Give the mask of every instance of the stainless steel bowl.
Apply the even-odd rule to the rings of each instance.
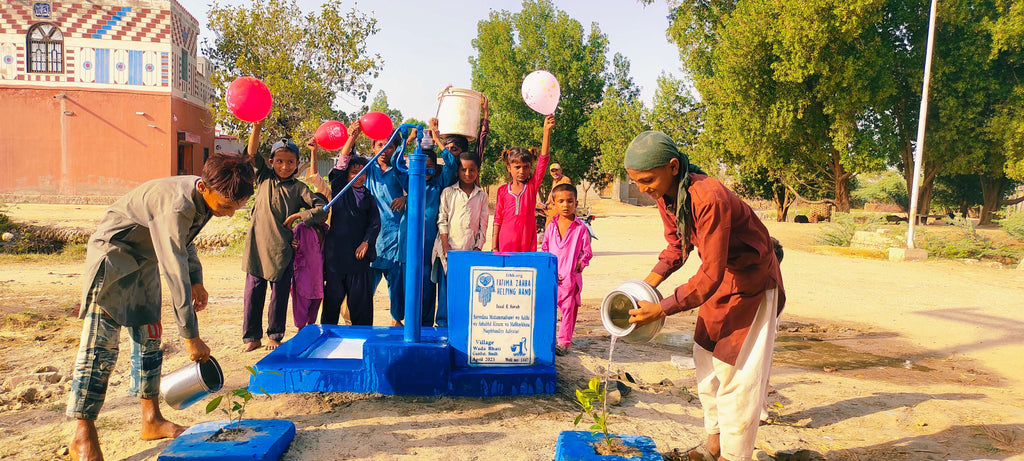
[[[602,324],[610,334],[631,343],[646,343],[655,337],[664,325],[665,318],[643,325],[630,324],[628,310],[637,309],[637,301],[644,301],[658,303],[663,299],[659,291],[655,288],[640,280],[629,280],[607,294],[602,302],[600,311]]]
[[[211,356],[205,363],[191,362],[179,369],[162,377],[160,387],[160,392],[167,404],[177,410],[183,409],[200,400],[211,393],[219,391],[222,387],[224,382],[224,376],[218,362]]]

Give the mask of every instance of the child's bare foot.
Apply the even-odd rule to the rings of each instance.
[[[70,456],[72,460],[81,460],[88,461],[103,460],[103,456],[100,447],[94,421],[90,420],[77,420],[72,440],[70,442],[68,447]]]
[[[261,347],[262,345],[261,341],[257,341],[249,342],[244,343],[241,349],[242,352],[249,352],[257,349]]]
[[[400,326],[404,326],[403,322],[399,320],[392,320],[392,322],[391,326],[393,327]]]
[[[263,348],[266,350],[273,350],[280,346],[281,342],[277,340],[271,339],[270,338],[267,345]]]
[[[176,424],[160,417],[160,418],[150,422],[143,421],[142,428],[140,436],[142,440],[154,440],[166,438],[175,438],[182,434],[187,428],[187,427]]]

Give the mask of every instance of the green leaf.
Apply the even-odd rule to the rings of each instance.
[[[577,415],[574,421],[574,426],[578,425],[580,422],[583,416],[583,414],[578,414],[580,415]]]
[[[217,409],[223,399],[223,395],[221,395],[216,397],[209,402],[206,407],[206,412],[207,414]]]
[[[232,395],[238,397],[243,397],[244,395],[249,393],[249,391],[245,389],[235,389],[232,391]]]
[[[241,409],[242,407],[242,405],[238,402],[232,402],[231,412],[232,411],[237,411]]]
[[[245,369],[249,372],[251,376],[255,376],[258,374],[252,366],[245,366]]]
[[[279,372],[267,370],[266,371],[262,371],[259,373],[263,373],[275,375],[280,377],[284,375],[283,374]]]
[[[266,391],[265,390],[262,386],[258,386],[259,389],[266,397],[271,398],[272,398],[270,394]]]

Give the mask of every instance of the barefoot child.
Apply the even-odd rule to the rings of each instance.
[[[542,245],[542,250],[556,255],[558,259],[558,311],[560,319],[556,337],[556,355],[565,356],[569,351],[576,320],[578,308],[581,304],[582,278],[582,270],[588,266],[593,254],[591,249],[589,233],[583,221],[576,217],[577,199],[577,189],[570,184],[558,184],[552,189],[551,198],[556,214],[546,229]]]
[[[359,131],[359,126],[357,121],[349,127],[349,137],[329,175],[332,192],[336,196],[350,182],[355,181],[349,189],[332,205],[330,223],[324,247],[325,281],[323,310],[321,317],[321,324],[339,324],[342,302],[347,302],[351,324],[369,326],[373,324],[373,277],[371,266],[376,257],[376,243],[381,227],[379,212],[374,198],[366,187],[366,175],[355,177],[368,162],[366,158],[350,155]]]
[[[480,161],[476,154],[464,152],[459,157],[458,182],[444,189],[441,194],[437,221],[438,233],[432,249],[432,262],[431,279],[437,284],[438,300],[435,322],[438,327],[447,327],[447,286],[446,282],[447,254],[450,250],[473,251],[481,251],[486,239],[487,222],[489,213],[486,193],[478,185]]]
[[[493,252],[532,252],[537,250],[537,232],[534,214],[537,202],[537,193],[549,161],[549,144],[551,132],[555,125],[554,115],[547,115],[544,122],[542,146],[536,169],[533,168],[534,151],[523,148],[506,149],[502,154],[510,180],[499,188],[497,192],[493,234]]]
[[[322,208],[326,203],[326,197],[311,191],[307,185],[296,178],[299,156],[298,147],[289,139],[283,139],[272,145],[269,166],[257,151],[263,121],[254,123],[247,149],[254,157],[258,184],[251,216],[251,224],[246,236],[243,257],[243,268],[246,272],[244,297],[243,340],[243,352],[251,351],[261,346],[263,334],[262,321],[267,285],[271,288],[270,307],[268,311],[268,326],[266,331],[269,341],[265,348],[271,350],[279,346],[284,337],[288,300],[293,274],[292,224],[299,220],[323,220],[327,214]]]
[[[303,221],[296,225],[293,231],[292,247],[295,253],[293,265],[294,274],[292,282],[291,293],[293,305],[293,318],[296,328],[300,329],[307,325],[316,323],[317,317],[323,297],[323,244],[326,230],[326,226],[322,223],[308,222]]]
[[[146,440],[178,437],[186,428],[163,419],[158,402],[163,353],[161,349],[161,272],[167,281],[179,334],[183,337],[191,361],[206,362],[211,350],[199,336],[196,313],[206,307],[208,294],[203,285],[202,268],[192,241],[212,216],[230,216],[245,204],[253,191],[254,174],[251,160],[245,155],[213,154],[204,165],[203,176],[176,176],[149,181],[128,193],[109,207],[88,244],[84,292],[80,317],[85,320],[72,380],[66,415],[77,419],[69,449],[73,459],[102,459],[95,421],[105,399],[109,377],[117,359],[121,327],[127,327],[131,337],[131,393],[140,398],[142,416],[141,439]]]

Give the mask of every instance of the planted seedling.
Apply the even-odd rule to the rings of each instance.
[[[239,427],[245,413],[247,404],[255,397],[247,388],[238,388],[216,397],[209,402],[206,407],[206,413],[208,414],[218,409],[228,416],[230,424],[213,436],[221,440],[228,440],[232,434],[236,436],[245,431]],[[245,366],[246,369],[253,378],[263,373],[267,373],[281,376],[280,373],[272,371],[258,371],[250,366]],[[262,393],[268,398],[271,398],[270,394],[265,391],[261,386],[257,386]],[[225,404],[226,408],[221,408],[222,403]]]
[[[636,447],[627,446],[618,438],[608,432],[607,422],[608,414],[605,404],[605,390],[599,378],[595,377],[589,381],[587,388],[576,390],[576,400],[581,409],[574,421],[574,425],[578,426],[585,416],[590,416],[594,423],[589,428],[593,436],[601,432],[603,436],[603,443],[595,442],[594,447],[597,454],[604,455],[611,455],[629,457],[641,453]]]
[[[581,410],[574,420],[574,426],[578,426],[584,417],[590,415],[594,422],[590,427],[591,433],[595,435],[599,432],[603,433],[604,440],[610,450],[612,443],[612,437],[609,435],[607,427],[607,411],[604,405],[605,397],[599,378],[595,377],[590,380],[587,388],[576,390],[576,394],[577,404],[581,406]],[[600,412],[599,414],[595,404],[600,405]]]

